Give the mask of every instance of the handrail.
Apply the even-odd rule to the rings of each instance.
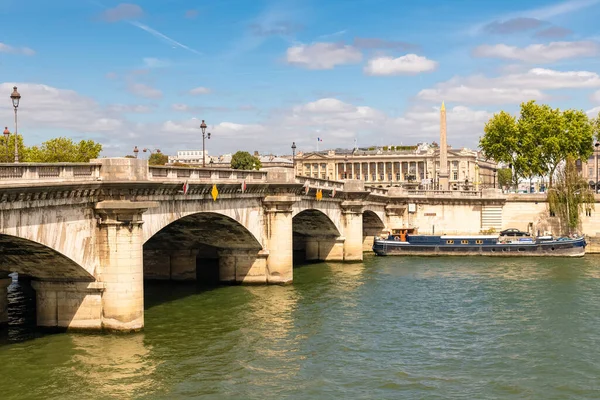
[[[101,179],[100,174],[101,164],[93,163],[22,163],[18,164],[10,163],[0,163],[0,185],[8,185],[35,181],[54,182],[96,181]]]
[[[217,181],[228,181],[241,182],[245,180],[247,183],[258,182],[265,182],[267,179],[267,171],[247,170],[240,170],[220,168],[196,168],[182,167],[160,166],[149,166],[149,170],[148,179],[152,181],[182,181],[186,180],[193,181],[206,181],[210,182]]]

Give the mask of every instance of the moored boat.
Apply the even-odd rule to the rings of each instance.
[[[412,235],[404,233],[400,235],[390,235],[387,239],[375,238],[372,250],[378,255],[409,255],[430,256],[453,255],[457,256],[470,255],[493,256],[545,256],[576,257],[585,255],[586,242],[584,237],[569,238],[565,237],[557,238],[548,236],[532,237],[510,237],[494,235],[462,236],[434,235]]]

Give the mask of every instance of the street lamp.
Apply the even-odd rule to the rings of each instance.
[[[18,147],[18,128],[17,111],[19,104],[21,96],[17,90],[17,89],[16,85],[15,87],[14,85],[12,94],[10,96],[14,108],[15,118],[15,158],[14,162],[17,163],[19,162]]]
[[[151,154],[155,153],[159,153],[160,155],[161,151],[160,149],[151,150],[153,149],[144,148],[143,150],[144,154],[146,152],[150,152]]]
[[[594,146],[595,146],[595,155],[596,161],[595,165],[596,173],[596,179],[594,187],[595,191],[595,193],[598,193],[598,171],[599,167],[598,162],[598,155],[600,144],[600,142],[597,141]]]
[[[5,138],[7,157],[7,161],[5,162],[9,162],[9,140],[10,132],[6,126],[3,133]]]
[[[296,146],[295,142],[293,142],[291,147],[292,151],[292,160],[293,164],[294,174],[295,176],[295,154],[297,146]]]
[[[493,188],[496,189],[496,175],[497,171],[495,168],[491,171],[493,171]]]
[[[206,156],[205,149],[205,140],[206,138],[210,139],[211,133],[206,133],[206,130],[207,126],[205,122],[205,120],[202,120],[200,127],[202,131],[203,145],[203,167],[205,167],[205,160]]]
[[[135,146],[133,150],[133,151],[135,158],[139,158],[138,157],[139,150],[137,146]]]

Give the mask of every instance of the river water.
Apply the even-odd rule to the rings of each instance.
[[[304,399],[483,399],[600,399],[600,258],[566,259],[418,258],[368,257],[363,264],[318,263],[294,269],[294,285],[259,287],[198,287],[194,285],[150,284],[146,286],[146,330],[135,335],[43,334],[31,329],[31,290],[11,285],[11,325],[0,339],[0,398],[7,399]]]

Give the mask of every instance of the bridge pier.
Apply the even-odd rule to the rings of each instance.
[[[7,288],[12,282],[12,278],[6,273],[0,273],[0,325],[8,324],[8,292]]]
[[[345,239],[343,249],[343,257],[344,261],[363,261],[363,206],[361,201],[346,201],[341,204],[342,214],[342,220]]]
[[[56,327],[73,329],[98,330],[102,329],[102,293],[105,286],[100,282],[78,282],[32,281],[32,286],[36,292],[36,311],[37,325],[43,327]]]
[[[96,212],[100,219],[98,223],[98,246],[100,266],[97,276],[98,280],[104,283],[104,292],[102,296],[102,329],[118,331],[134,331],[141,330],[144,325],[143,272],[143,248],[142,215],[148,208],[156,206],[155,202],[105,201],[96,204]]]
[[[266,241],[269,254],[266,264],[267,269],[266,272],[267,283],[272,284],[284,284],[291,283],[293,278],[293,250],[292,209],[295,199],[290,196],[266,196],[263,202],[265,212],[266,230]]]
[[[230,249],[224,249],[219,251],[219,280],[224,283],[264,284],[268,283],[267,268],[267,260],[269,256],[269,252],[265,251]]]
[[[196,280],[196,262],[198,251],[193,249],[191,250],[178,250],[171,253],[170,258],[170,279],[180,281],[192,281]]]
[[[319,260],[326,261],[344,261],[344,246],[345,238],[343,237],[334,238],[330,237],[318,237],[312,236],[306,238],[306,260],[309,261]]]

